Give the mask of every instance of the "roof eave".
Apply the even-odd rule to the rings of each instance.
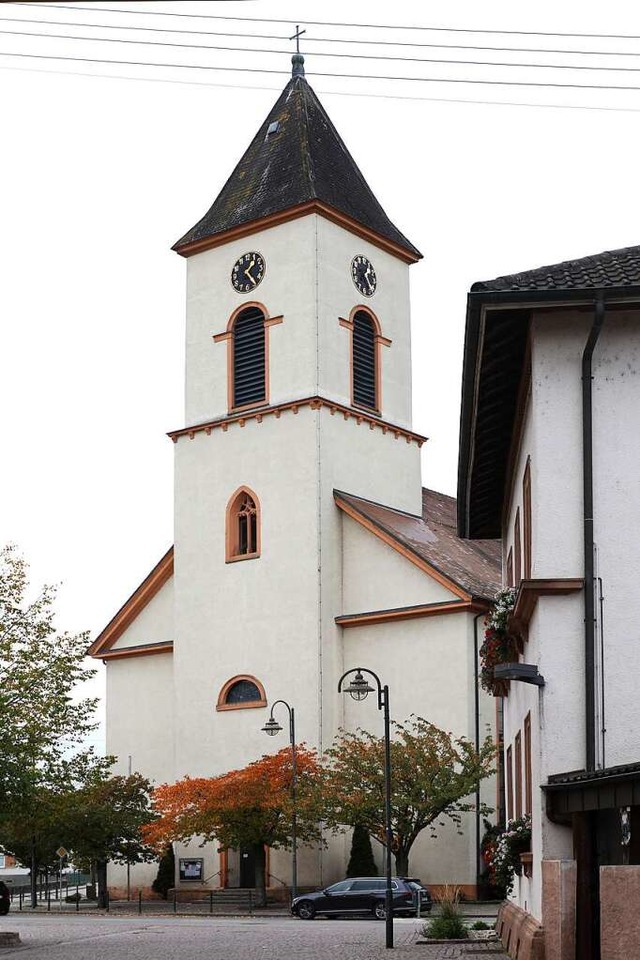
[[[409,243],[405,246],[389,239],[337,209],[317,199],[313,199],[270,214],[196,240],[184,242],[184,237],[170,248],[186,259],[191,256],[252,234],[290,221],[314,213],[322,216],[409,264],[417,262],[423,256],[418,249]]]
[[[467,296],[466,330],[463,363],[457,498],[458,510],[458,536],[468,539],[473,538],[470,502],[473,436],[475,431],[477,410],[476,403],[477,396],[476,385],[481,377],[483,356],[479,349],[479,338],[482,317],[487,308],[525,310],[539,306],[578,307],[591,305],[600,297],[604,297],[607,304],[640,301],[640,285],[614,286],[566,289],[505,291],[472,289]]]

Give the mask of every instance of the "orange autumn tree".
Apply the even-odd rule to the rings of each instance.
[[[173,784],[160,786],[153,791],[152,805],[158,818],[144,828],[145,841],[160,852],[173,841],[187,842],[197,837],[201,843],[215,841],[221,849],[252,847],[256,852],[256,884],[261,893],[262,903],[266,898],[265,847],[290,849],[293,809],[291,793],[292,783],[291,748],[287,747],[274,755],[266,755],[244,768],[211,778],[185,778]],[[316,752],[297,746],[297,837],[299,843],[307,844],[321,842],[319,800],[319,785],[320,769]]]

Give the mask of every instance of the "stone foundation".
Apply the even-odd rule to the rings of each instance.
[[[572,860],[542,860],[542,905],[545,951],[545,960],[575,960],[576,938],[576,891],[577,877],[576,862]]]
[[[545,954],[544,933],[542,925],[532,916],[511,902],[504,902],[500,908],[496,924],[496,928],[504,949],[513,960],[545,960]]]
[[[640,866],[604,866],[600,868],[600,884],[601,960],[631,960],[639,955],[640,949]]]

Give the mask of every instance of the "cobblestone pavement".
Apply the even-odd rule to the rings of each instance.
[[[464,945],[418,943],[422,923],[415,920],[396,920],[395,925],[395,948],[392,955],[385,948],[385,924],[370,920],[350,920],[305,922],[289,917],[220,918],[204,917],[149,917],[132,918],[73,915],[29,915],[23,912],[2,918],[1,929],[19,932],[22,942],[21,947],[1,949],[0,960],[11,960],[20,956],[33,960],[188,960],[197,956],[211,960],[361,960],[382,960],[394,956],[401,960],[477,960],[490,956],[496,960],[507,960],[505,954],[495,952],[495,946],[477,943]]]

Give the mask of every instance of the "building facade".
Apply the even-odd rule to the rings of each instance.
[[[353,665],[374,669],[390,687],[393,718],[402,721],[415,713],[459,734],[483,737],[496,718],[491,700],[474,696],[474,649],[478,618],[486,609],[500,580],[497,545],[464,543],[455,532],[455,500],[421,489],[420,436],[412,430],[409,268],[421,255],[387,218],[304,76],[302,58],[295,57],[292,78],[208,213],[173,248],[187,260],[186,426],[169,434],[175,445],[175,544],[91,646],[91,654],[107,663],[107,750],[157,782],[218,774],[244,766],[279,745],[261,733],[271,702],[283,698],[296,709],[297,739],[322,752],[340,728],[382,731],[375,705],[354,703],[337,692],[338,677]],[[455,881],[475,890],[479,839],[472,816],[462,838],[446,828],[438,842],[420,838],[411,868],[426,881]],[[247,852],[192,846],[177,851],[177,859],[202,858],[201,886],[254,886]],[[349,852],[349,837],[333,839],[326,850],[302,850],[299,855],[299,884],[310,886],[343,877]],[[272,850],[267,862],[272,885],[290,879],[290,854]],[[156,868],[138,867],[133,883],[147,886]],[[123,884],[114,866],[109,882]],[[493,805],[493,785],[482,794]]]
[[[502,536],[504,581],[517,589],[510,629],[520,654],[501,674],[510,678],[504,704],[504,728],[507,816],[532,815],[532,845],[504,916],[504,938],[513,957],[545,956],[547,960],[596,960],[635,956],[640,942],[637,907],[640,902],[640,708],[635,694],[640,682],[636,621],[637,532],[640,522],[640,451],[634,426],[640,405],[640,248],[633,247],[475,284],[468,299],[459,480],[460,534],[470,537]]]

